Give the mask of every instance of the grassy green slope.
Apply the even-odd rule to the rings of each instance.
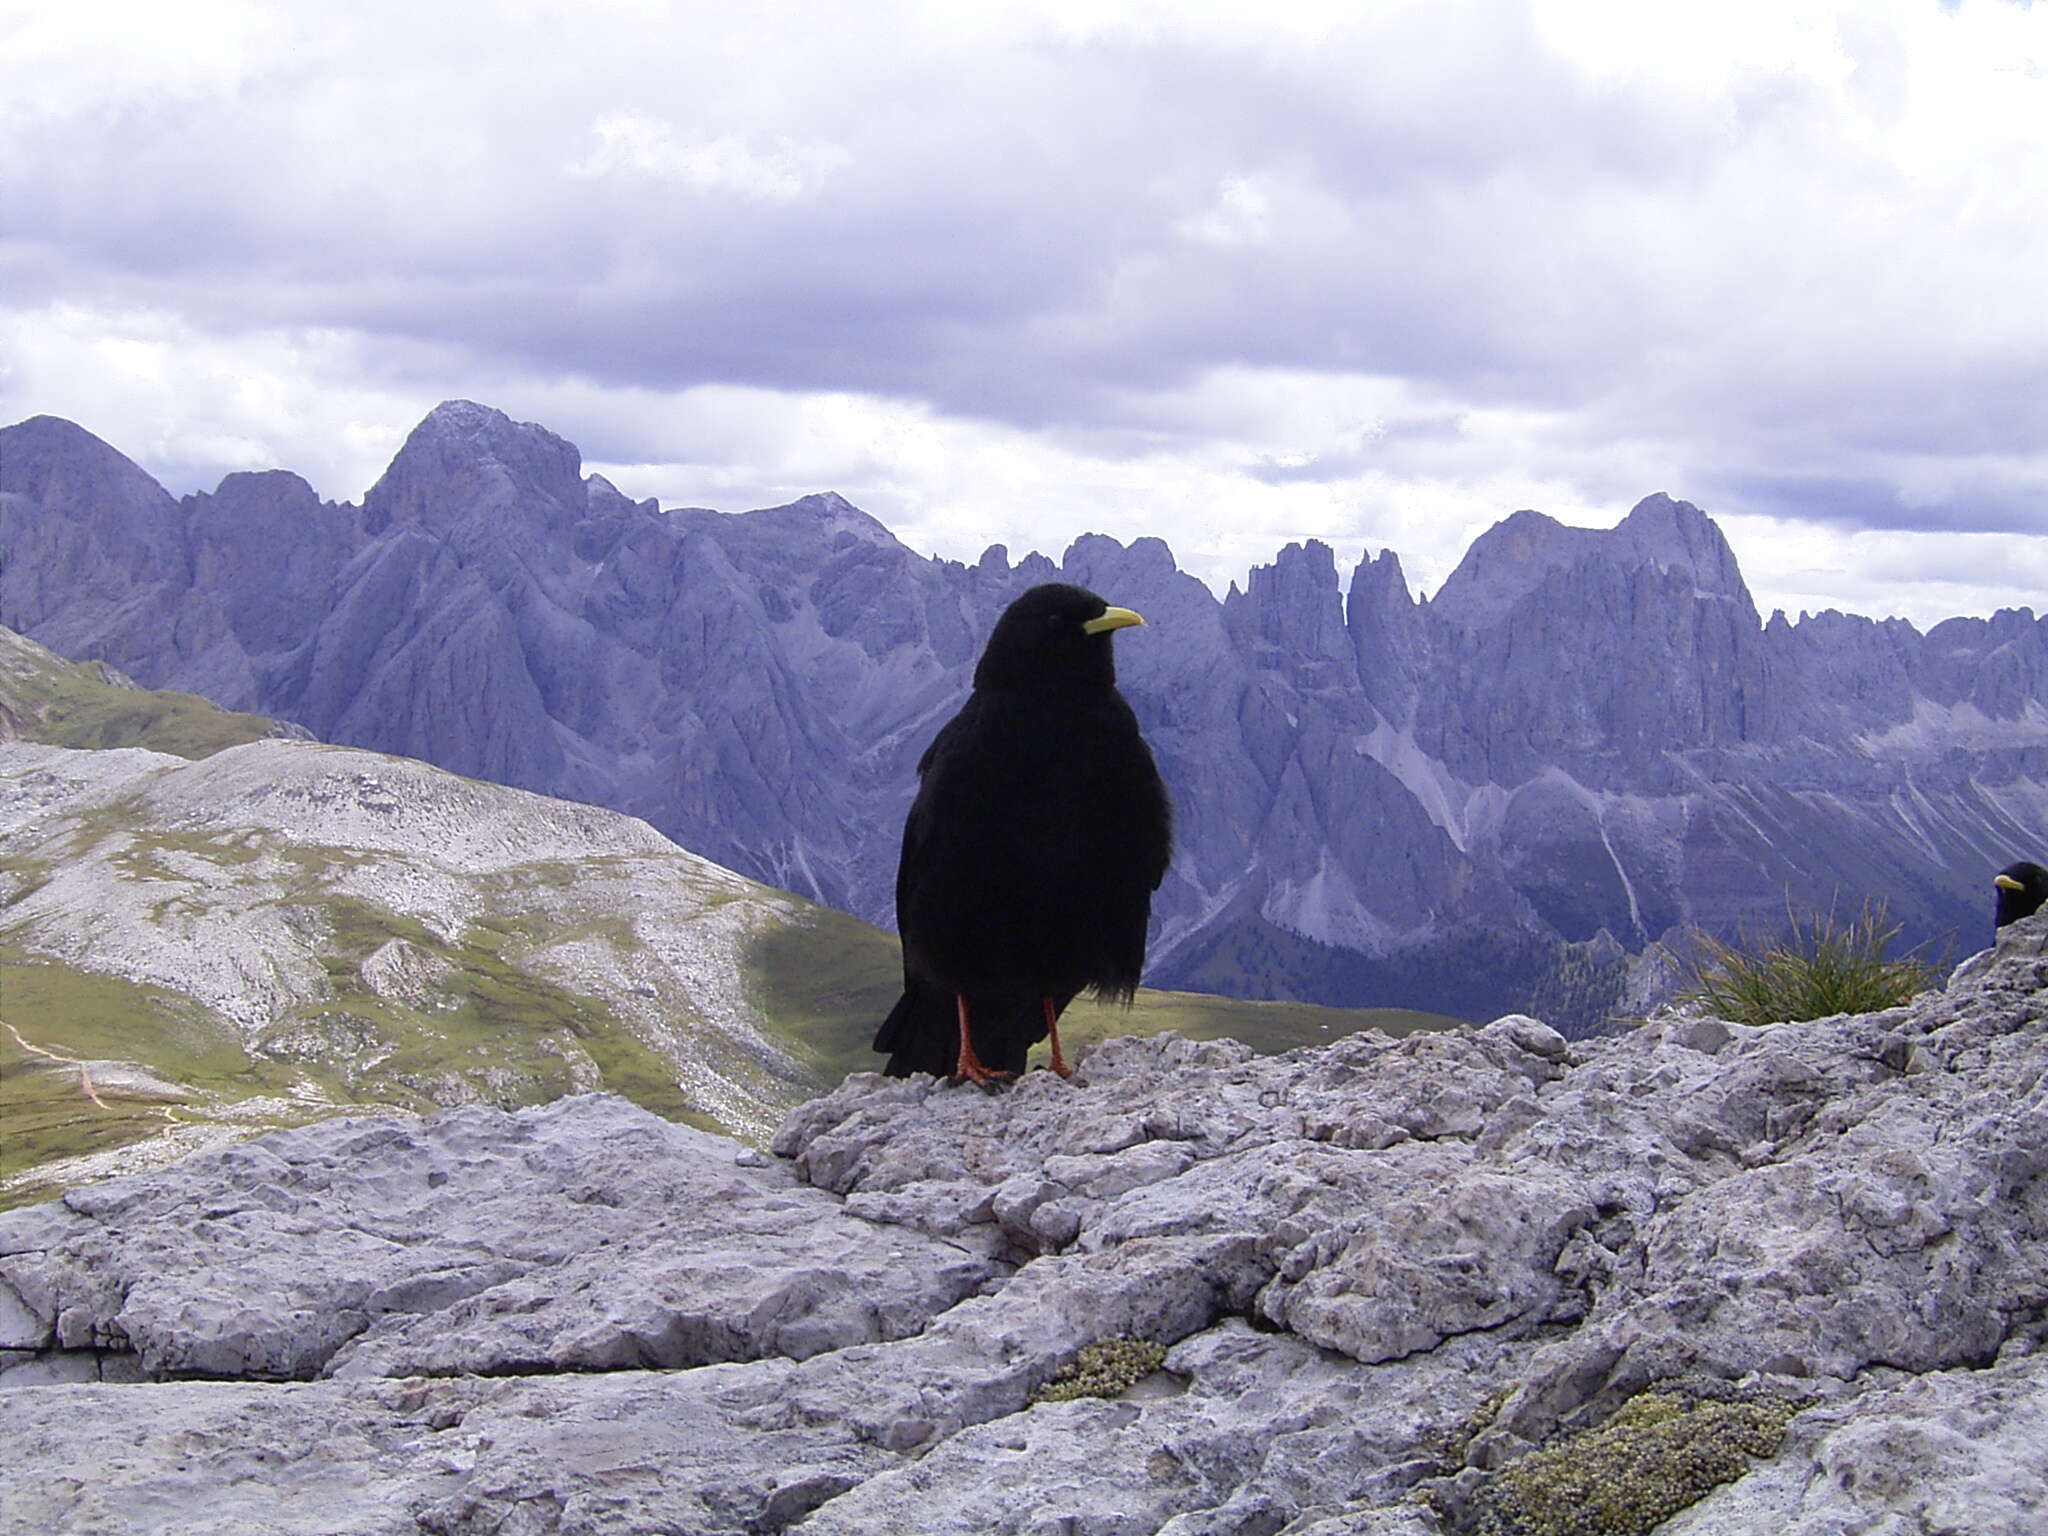
[[[141,747],[192,759],[271,735],[276,727],[268,718],[221,710],[195,694],[145,690],[109,681],[107,670],[96,662],[70,662],[11,631],[0,628],[0,706],[10,713],[22,740],[79,749]]]
[[[901,954],[893,936],[835,911],[814,907],[800,924],[762,932],[748,956],[753,995],[760,1013],[789,1048],[829,1083],[850,1072],[878,1070],[883,1060],[872,1050],[872,1035],[901,990]],[[1462,1027],[1463,1020],[1410,1009],[1344,1009],[1278,1001],[1245,1001],[1210,994],[1142,989],[1129,1008],[1084,997],[1074,1003],[1062,1021],[1062,1044],[1071,1055],[1107,1037],[1174,1032],[1194,1039],[1238,1039],[1264,1054],[1317,1044],[1368,1028],[1399,1036],[1421,1029]],[[1049,1052],[1042,1045],[1032,1057],[1040,1066]]]

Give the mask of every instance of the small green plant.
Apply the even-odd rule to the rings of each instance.
[[[1060,1368],[1051,1379],[1039,1385],[1029,1396],[1033,1403],[1074,1400],[1083,1397],[1116,1397],[1144,1377],[1159,1369],[1167,1356],[1166,1347],[1156,1342],[1128,1337],[1116,1337],[1083,1347],[1075,1360]]]
[[[1887,921],[1885,905],[1866,902],[1854,921],[1840,922],[1832,911],[1814,915],[1804,924],[1791,914],[1787,937],[1759,942],[1743,934],[1735,945],[1705,934],[1697,935],[1698,952],[1691,963],[1694,985],[1678,1000],[1701,1005],[1715,1016],[1730,1022],[1758,1025],[1874,1011],[1902,1004],[1933,983],[1935,966],[1912,952],[1893,960],[1885,951],[1900,929]]]

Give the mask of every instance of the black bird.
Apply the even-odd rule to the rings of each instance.
[[[1995,929],[2002,928],[2041,909],[2048,896],[2048,869],[2028,860],[2010,865],[1993,878],[1996,888]]]
[[[973,691],[957,715],[942,728],[919,762],[920,788],[906,821],[897,880],[897,915],[903,950],[904,992],[874,1039],[890,1075],[947,1074],[985,1086],[1024,1069],[1029,1048],[1051,1035],[1053,1070],[1068,1076],[1055,1028],[1058,1016],[1082,989],[1129,1001],[1141,974],[1150,901],[1169,864],[1172,816],[1163,784],[1129,706],[1115,686],[1112,635],[1143,618],[1077,585],[1047,584],[1030,588],[1003,612],[976,667]]]

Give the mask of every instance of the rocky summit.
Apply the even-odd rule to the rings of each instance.
[[[1670,1013],[1625,1036],[1574,1043],[1530,1016],[1396,1041],[1368,1033],[1275,1057],[1169,1037],[1108,1041],[1065,1083],[1041,1072],[1002,1093],[861,1074],[789,1116],[768,1155],[593,1094],[525,1110],[339,1120],[278,1133],[0,1216],[0,1527],[9,1532],[410,1533],[1070,1533],[1074,1536],[1543,1536],[1547,1533],[2039,1533],[2048,1519],[2048,1075],[2048,914],[2018,923],[1937,991],[1888,1012],[1758,1028]]]

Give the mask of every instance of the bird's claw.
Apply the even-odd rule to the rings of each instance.
[[[951,1081],[955,1084],[969,1082],[991,1096],[997,1093],[1015,1074],[984,1068],[975,1065],[956,1072]]]

